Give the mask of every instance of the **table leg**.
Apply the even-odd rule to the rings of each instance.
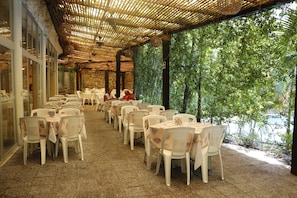
[[[52,160],[54,161],[56,156],[56,151],[55,153],[56,148],[55,150],[57,142],[56,143],[50,142],[50,151],[52,156]]]

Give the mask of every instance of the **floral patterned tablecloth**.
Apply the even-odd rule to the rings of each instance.
[[[56,143],[57,139],[56,134],[62,137],[66,134],[58,134],[59,130],[59,125],[61,118],[62,117],[58,114],[57,114],[53,116],[47,116],[45,117],[47,122],[49,123],[49,131],[48,138],[51,142]],[[87,139],[87,137],[85,123],[83,123],[82,134],[81,134],[84,139]]]
[[[208,143],[206,143],[205,139],[201,139],[200,133],[201,133],[204,128],[212,126],[212,124],[199,123],[195,122],[187,122],[179,123],[177,124],[174,120],[171,120],[164,122],[153,125],[148,128],[148,129],[145,133],[146,137],[149,139],[151,144],[147,145],[159,149],[161,148],[161,146],[163,135],[165,129],[175,127],[190,127],[195,128],[195,133],[191,151],[191,158],[195,160],[194,169],[196,169],[202,165],[203,154],[202,153],[202,149],[208,146]],[[206,154],[208,153],[203,153]]]

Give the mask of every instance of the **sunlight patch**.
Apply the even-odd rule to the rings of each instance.
[[[256,159],[262,161],[266,162],[273,165],[279,165],[289,169],[290,167],[290,166],[284,163],[277,159],[270,156],[264,152],[263,151],[247,148],[241,146],[229,144],[223,144],[224,147],[229,148],[245,155]]]

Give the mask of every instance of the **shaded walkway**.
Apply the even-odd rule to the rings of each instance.
[[[28,165],[24,167],[22,157],[22,149],[19,149],[5,165],[0,168],[0,196],[3,197],[205,197],[297,197],[297,177],[291,174],[289,169],[279,165],[275,166],[246,156],[227,147],[223,147],[222,153],[224,165],[225,181],[220,181],[220,176],[219,161],[217,157],[212,158],[212,165],[213,169],[209,172],[209,184],[202,183],[200,170],[196,171],[191,181],[190,187],[186,185],[186,175],[180,173],[178,167],[172,171],[171,187],[167,187],[165,184],[164,172],[162,166],[159,176],[154,175],[154,163],[151,171],[146,171],[146,165],[143,161],[144,147],[140,142],[136,142],[135,150],[131,151],[129,145],[124,145],[122,135],[111,126],[103,120],[103,113],[92,111],[87,109],[93,107],[87,106],[85,114],[88,139],[83,144],[85,156],[85,160],[81,161],[80,156],[74,153],[74,149],[69,149],[69,164],[63,163],[63,156],[60,154],[54,162],[48,157],[45,165],[41,166],[39,161],[41,156],[38,151],[28,158]]]

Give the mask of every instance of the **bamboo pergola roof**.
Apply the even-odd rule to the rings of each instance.
[[[278,0],[45,0],[46,4],[59,37],[60,43],[63,49],[63,54],[59,55],[61,59],[74,61],[83,64],[94,65],[98,67],[102,64],[102,69],[106,68],[106,65],[113,67],[116,61],[116,53],[120,50],[125,50],[149,42],[155,36],[161,37],[186,30],[197,28],[208,24],[215,23],[235,17],[245,15],[257,11],[265,10],[290,1]],[[133,70],[133,65],[131,58],[123,56],[122,58],[123,64],[120,71],[129,71]],[[232,11],[237,13],[230,13]]]

